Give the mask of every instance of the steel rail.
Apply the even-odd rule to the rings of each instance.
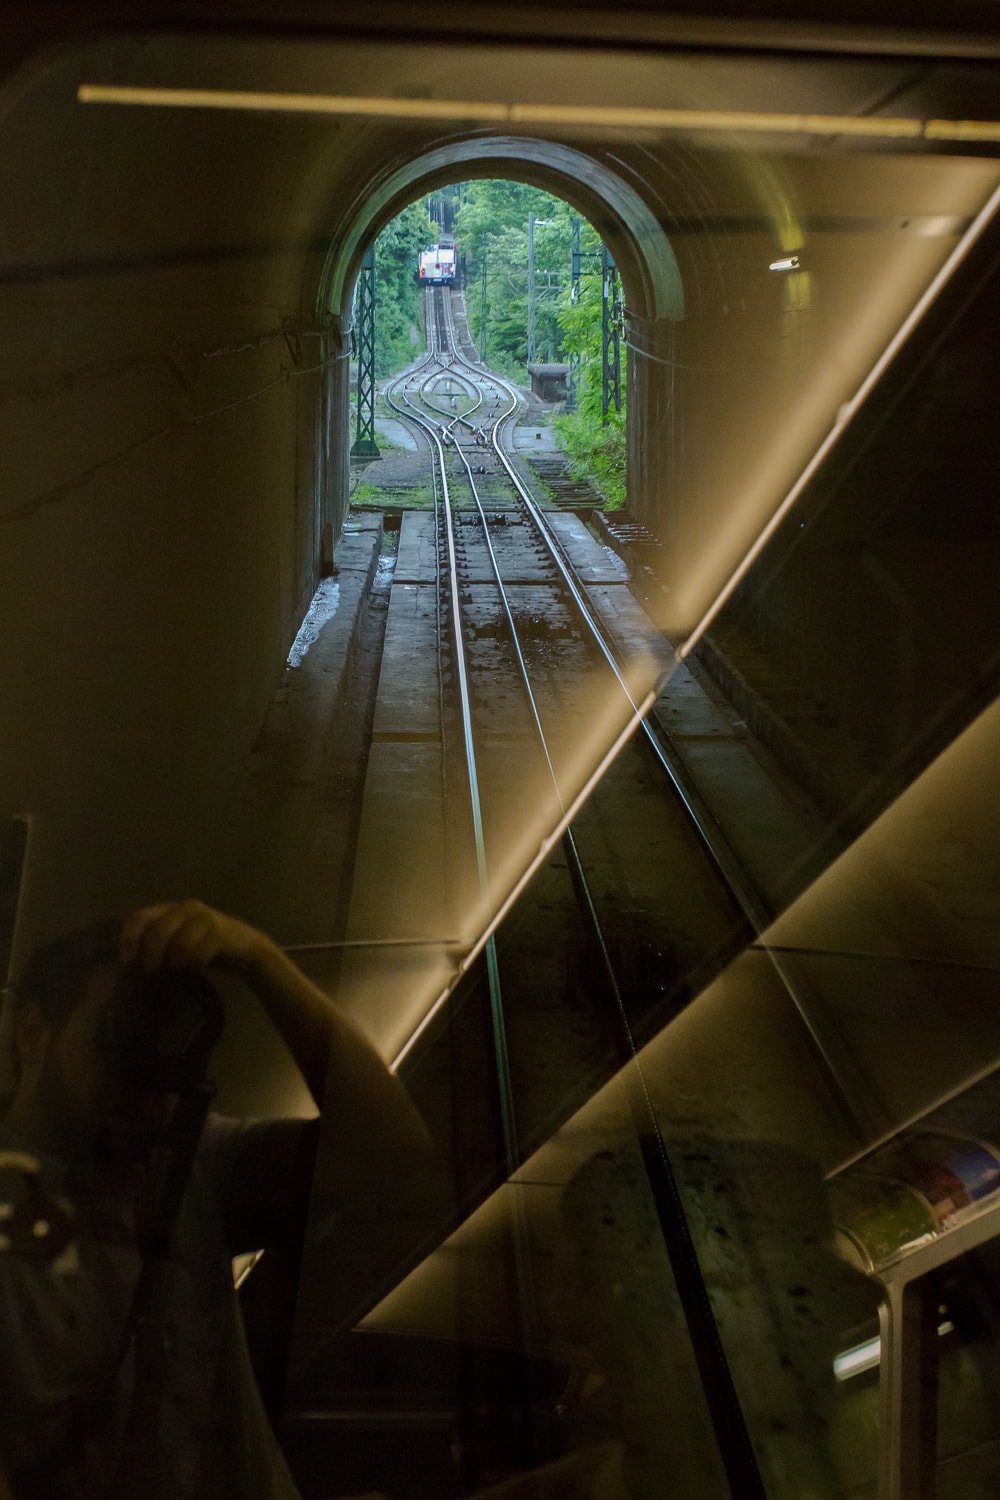
[[[765,1489],[667,1149],[593,894],[571,826],[567,821],[562,842],[577,903],[593,941],[604,974],[628,1065],[624,1081],[631,1120],[642,1155],[722,1462],[734,1500],[765,1500]],[[479,515],[502,607],[506,616],[531,714],[562,813],[566,811],[486,518],[469,462],[460,454]],[[499,417],[492,430],[494,447],[534,520],[539,514],[499,448],[498,435],[521,404],[516,392],[508,390],[512,405]],[[576,600],[581,600],[575,583],[555,558]],[[616,674],[635,712],[636,705],[614,662]],[[594,634],[594,624],[586,610],[580,612]],[[538,529],[547,537],[548,527]]]
[[[774,918],[709,809],[675,763],[647,717],[641,720],[647,743],[670,782],[702,846],[756,938],[761,939]],[[604,630],[559,543],[504,450],[502,440],[522,401],[512,384],[490,372],[489,382],[506,393],[512,404],[494,422],[490,434],[492,446],[562,578],[575,607],[634,712],[639,711]],[[865,1096],[852,1059],[829,1029],[820,1023],[786,962],[763,941],[760,946],[795,1006],[819,1058],[837,1088],[847,1121],[861,1140],[869,1138],[872,1128],[880,1124],[856,1103]],[[482,375],[460,352],[451,356],[478,378]]]
[[[449,377],[456,379],[479,396],[470,409],[474,413],[483,403],[484,399],[479,382],[454,369],[453,350],[453,329],[449,318],[450,303],[442,319],[426,317],[425,321],[428,328],[433,327],[436,342],[444,332],[445,348],[434,350],[434,358],[441,368],[436,372],[429,372],[419,388],[419,398],[425,406],[439,413],[441,417],[446,418],[445,428],[452,436],[454,427],[461,423],[474,432],[475,426],[467,420],[468,414],[454,413],[446,411],[426,393],[433,380]],[[442,304],[434,301],[434,288],[427,288],[428,308],[441,308]]]
[[[469,463],[464,454],[458,453],[464,465],[483,529],[483,535],[497,587],[500,602],[506,618],[531,716],[561,812],[565,816],[566,807],[539,710],[498,559],[489,533],[488,522]],[[563,845],[576,897],[599,950],[604,968],[621,1013],[625,1017],[624,1005],[591,888],[572,828],[568,825],[563,836]],[[626,1019],[630,1049],[633,1054],[637,1051]],[[515,400],[511,410],[516,410],[519,403]]]
[[[530,712],[557,797],[561,813],[565,813],[565,805],[539,712],[536,698],[531,685],[530,676],[494,546],[489,533],[488,521],[469,462],[465,454],[458,450],[457,455],[465,468],[468,481],[483,529],[483,536],[496,584],[501,605],[506,618]]]
[[[479,887],[487,926],[491,912],[490,887],[474,737],[472,726],[471,701],[460,605],[460,595],[452,509],[443,444],[431,422],[417,413],[412,419],[425,430],[437,458],[448,563],[452,627],[475,846]],[[495,933],[490,931],[483,948],[486,963],[497,1082],[501,1135],[506,1174],[509,1180],[520,1165],[515,1107]],[[535,1320],[534,1284],[523,1205],[516,1202],[513,1211],[514,1240],[518,1282],[522,1294],[518,1300],[526,1348],[532,1346]],[[459,965],[456,978],[464,971]],[[404,401],[412,405],[404,391]]]
[[[629,1065],[624,1076],[630,1113],[643,1156],[724,1468],[734,1497],[764,1496],[763,1485],[674,1175],[670,1159],[584,867],[567,820],[564,837],[568,865],[581,912],[592,935],[609,988]],[[504,451],[501,440],[520,407],[520,398],[507,382],[491,377],[497,388],[506,389],[510,404],[492,425],[490,436],[494,451],[548,551],[582,621],[611,670],[634,713],[638,709],[599,620],[595,618],[569,562]],[[701,800],[693,796],[645,720],[646,735],[713,863],[753,931],[761,934],[771,918]],[[495,553],[471,467],[456,443],[480,517],[486,544],[535,725],[560,806],[563,801]],[[776,964],[826,1066],[838,1083],[845,1102],[851,1097],[799,996]],[[471,371],[472,365],[459,353],[457,357]]]
[[[456,375],[448,365],[435,374],[428,377],[421,389],[420,399],[442,417],[447,419],[447,426],[449,430],[460,424],[468,426],[471,430],[475,430],[474,425],[467,420],[468,413],[458,413],[445,409],[435,397],[439,397],[442,393],[438,392],[427,394],[427,387],[446,378],[457,381],[467,387],[475,385],[465,375]],[[476,412],[483,403],[484,399],[481,390],[475,386],[473,395],[467,389],[463,394],[473,403],[467,411]]]
[[[479,515],[486,547],[519,669],[521,680],[541,750],[545,760],[561,813],[565,815],[565,803],[532,686],[530,676],[494,546],[490,537],[487,519],[469,461],[461,451],[457,449]],[[609,984],[624,1025],[630,1054],[637,1060],[637,1048],[632,1034],[593,895],[571,826],[567,824],[563,837],[563,843],[577,900],[598,949]],[[506,390],[510,405],[497,418],[491,433],[496,447],[496,436],[505,422],[519,410],[521,403],[519,394],[491,375],[488,382]],[[529,498],[506,463],[507,474],[514,480],[516,491],[523,501]],[[546,538],[550,535],[546,526],[543,530]],[[628,698],[635,712],[637,706]]]
[[[705,802],[674,762],[653,726],[645,716],[641,722],[646,742],[671,783],[703,847],[758,941],[775,919]],[[763,941],[760,945],[797,1010],[816,1051],[837,1088],[848,1123],[861,1140],[868,1139],[877,1122],[858,1102],[866,1097],[855,1063],[833,1032],[818,1021],[786,963]],[[502,447],[505,426],[515,414],[511,409],[498,420],[491,433],[493,447],[559,571],[576,608],[589,627],[594,640],[634,712],[638,709],[601,623],[592,610],[559,543]],[[514,397],[517,390],[499,376],[491,375],[491,380]],[[459,353],[456,357],[472,371],[475,367]]]
[[[415,414],[410,418],[425,430],[438,462],[450,592],[450,608],[465,760],[468,780],[478,882],[485,918],[490,914],[490,888],[474,735],[472,725],[471,697],[461,617],[457,559],[451,501],[442,442],[433,425],[413,409]],[[495,939],[492,934],[485,945],[485,952],[496,1057],[501,1126],[505,1160],[512,1174],[519,1163],[513,1093]],[[399,410],[390,394],[390,404]],[[404,392],[404,401],[413,406]]]
[[[472,468],[455,435],[456,423],[450,423],[449,430],[456,455],[463,466],[480,519],[487,548],[521,669],[523,681],[535,720],[537,730],[563,815],[565,811],[538,713],[519,639],[489,531],[485,513],[472,472]],[[525,1347],[531,1347],[537,1332],[536,1322],[533,1267],[530,1253],[528,1229],[523,1203],[518,1198],[512,1208],[515,1256],[519,1284],[523,1291],[520,1307]],[[450,294],[442,297],[450,354],[458,351]],[[485,945],[486,958],[497,966],[497,994],[502,1000],[495,938],[492,934]],[[485,404],[487,383],[477,371],[473,378],[480,397],[471,411],[476,411]],[[520,1163],[519,1144],[516,1137],[516,1120],[512,1120],[515,1131],[512,1141],[511,1170]],[[505,1038],[505,1020],[501,1011],[499,1024]],[[471,422],[464,421],[471,432],[477,431]]]
[[[561,813],[565,814],[565,804],[531,682],[530,675],[496,553],[489,531],[488,521],[470,464],[465,454],[456,446],[456,455],[465,468],[468,482],[481,522],[484,540],[498,592],[499,599],[506,619],[530,713],[558,802]],[[511,406],[497,418],[496,426],[515,413],[520,405],[520,399],[516,392],[508,391]],[[569,841],[574,859],[578,865],[579,877],[586,887],[586,878],[570,828],[564,837]],[[449,332],[454,337],[454,325],[450,315],[449,303]],[[493,383],[492,375],[486,382],[478,375],[480,390],[484,383]]]

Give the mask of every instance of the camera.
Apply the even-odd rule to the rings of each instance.
[[[204,1082],[210,1055],[223,1030],[224,1012],[222,1002],[212,982],[195,970],[158,970],[147,973],[136,965],[126,965],[122,971],[99,1025],[98,1044],[115,1077],[132,1087],[160,1092],[185,1093],[197,1089]]]

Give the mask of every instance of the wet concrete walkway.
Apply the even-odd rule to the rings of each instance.
[[[306,629],[301,631],[225,820],[215,891],[209,897],[268,931],[283,945],[328,941],[340,935],[352,859],[359,775],[363,760],[373,667],[365,661],[365,614],[380,550],[381,516],[367,515],[350,520],[335,550],[336,577],[322,582]]]
[[[316,946],[296,956],[320,983],[332,990],[390,1058],[453,970],[455,959],[446,885],[437,677],[434,516],[414,511],[404,515],[392,586],[375,590],[382,532],[380,514],[352,515],[336,550],[337,576],[321,585],[226,819],[217,879],[205,897],[261,926],[286,947]],[[626,565],[572,513],[549,513],[549,520],[611,638],[631,657],[652,651],[661,662],[665,686],[653,710],[701,794],[715,812],[755,882],[765,889],[778,883],[806,812],[771,766],[765,766],[744,722],[680,663],[631,592]]]

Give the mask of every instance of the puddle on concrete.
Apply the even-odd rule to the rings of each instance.
[[[287,662],[288,667],[296,668],[300,666],[311,646],[316,642],[322,629],[335,614],[339,605],[340,587],[334,579],[324,579],[320,584],[290,650]]]

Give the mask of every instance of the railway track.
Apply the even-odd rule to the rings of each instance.
[[[770,915],[665,745],[641,719],[657,688],[658,667],[647,658],[623,659],[584,584],[512,458],[511,434],[523,403],[513,385],[461,356],[445,291],[434,290],[428,302],[429,353],[387,389],[388,403],[431,447],[436,499],[426,547],[436,566],[397,587],[413,590],[413,630],[421,624],[420,596],[429,595],[434,629],[419,636],[407,661],[414,683],[435,681],[435,703],[407,711],[381,738],[386,751],[420,751],[393,764],[436,777],[439,813],[418,816],[416,842],[428,842],[434,821],[443,827],[441,951],[449,950],[447,978],[394,1053],[394,1062],[452,1170],[454,1223],[460,1223],[612,1078],[619,1077],[698,1362],[699,1376],[734,1494],[763,1494],[660,1121],[643,1073],[642,1047],[769,925]],[[519,1344],[536,1348],[532,1250],[516,1192],[510,1206]],[[364,915],[395,907],[392,870],[379,869],[376,900],[368,899]],[[814,1042],[836,1083],[837,1059],[802,1008]],[[410,962],[404,981],[412,989],[420,965]],[[431,518],[412,514],[412,536]],[[385,946],[371,970],[387,971]],[[384,1003],[400,1009],[398,989]]]
[[[435,524],[445,783],[449,808],[461,801],[462,813],[449,815],[447,868],[456,925],[468,941],[458,972],[467,973],[482,954],[489,991],[504,1124],[504,1166],[509,1171],[601,1074],[620,1063],[754,933],[753,914],[719,875],[718,856],[667,773],[667,763],[642,736],[616,759],[614,753],[629,736],[657,673],[650,661],[620,663],[609,647],[587,594],[512,458],[511,435],[522,404],[516,388],[458,353],[447,292],[429,293],[430,353],[387,391],[392,408],[421,431],[433,450],[437,501]],[[529,1033],[542,996],[562,996],[567,990],[598,1018],[583,1043],[563,1038],[566,1078],[554,1091],[534,1080]],[[531,871],[531,894],[496,934],[515,897],[527,887]],[[605,768],[600,794],[586,798],[595,765]],[[417,1030],[397,1061],[428,1041]],[[431,1009],[423,1028],[433,1033],[437,1015]]]
[[[658,667],[647,658],[629,661],[611,636],[515,461],[511,437],[524,403],[513,385],[461,355],[447,289],[428,291],[428,355],[386,392],[392,408],[424,435],[434,454],[440,704],[444,792],[448,805],[446,874],[455,929],[462,934],[456,981],[485,955],[500,1074],[521,1077],[517,1127],[505,1131],[508,1170],[609,1065],[629,1057],[772,919],[770,912],[666,742],[649,720],[622,750],[655,686]],[[581,965],[587,972],[585,1001],[601,1019],[590,1035],[590,1054],[567,1064],[567,1079],[557,1090],[531,1085],[530,1043],[524,1061],[511,1065],[505,1055],[521,1015],[532,1015],[536,993],[561,994],[578,987]],[[832,1080],[842,1083],[838,1051],[803,1001],[800,1010]],[[450,997],[446,986],[396,1060],[402,1065]],[[530,882],[533,895],[507,915]],[[567,1057],[576,1057],[580,1046],[567,1040]],[[506,918],[499,950],[495,934]]]
[[[641,726],[665,662],[643,655],[624,661],[608,641],[597,609],[512,457],[512,435],[523,401],[512,384],[461,356],[446,290],[428,292],[429,353],[387,389],[388,404],[429,443],[434,473],[433,582],[393,584],[409,594],[414,629],[421,624],[420,595],[432,595],[435,632],[420,637],[435,654],[436,704],[398,718],[391,751],[408,774],[417,764],[438,775],[440,812],[425,819],[443,827],[441,929],[451,932],[452,971],[396,1052],[393,1062],[447,1158],[454,1190],[453,1222],[460,1223],[612,1078],[619,1076],[694,1347],[702,1351],[700,1378],[735,1494],[763,1493],[680,1198],[669,1151],[643,1070],[642,1047],[760,932],[768,917],[663,746]],[[543,1316],[535,1300],[532,1239],[515,1193],[510,1222],[518,1343],[531,1350]],[[428,682],[426,650],[411,653],[413,683]],[[392,903],[391,876],[380,875],[373,906]]]

